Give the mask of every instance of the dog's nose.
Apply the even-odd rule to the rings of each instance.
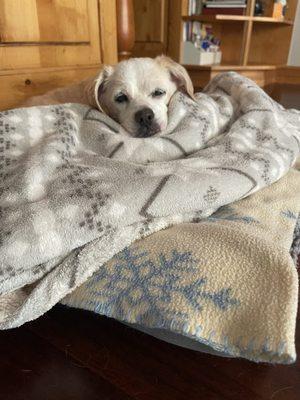
[[[149,108],[147,107],[140,110],[135,113],[135,120],[140,126],[145,127],[149,127],[152,125],[154,118],[154,114],[152,110]]]

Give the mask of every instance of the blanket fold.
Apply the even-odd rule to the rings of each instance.
[[[299,112],[284,110],[251,81],[234,73],[224,73],[215,78],[194,102],[178,92],[171,100],[168,127],[162,136],[145,139],[132,138],[121,134],[123,129],[108,117],[85,106],[74,104],[13,110],[0,113],[0,292],[7,306],[2,309],[1,329],[14,327],[41,315],[87,279],[104,263],[135,240],[172,225],[201,219],[209,216],[220,207],[243,198],[275,182],[286,174],[298,155],[300,139]]]

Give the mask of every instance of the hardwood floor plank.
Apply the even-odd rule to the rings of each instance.
[[[134,342],[129,346],[123,342],[124,329],[128,329],[126,327],[108,319],[100,318],[93,314],[81,311],[69,309],[56,308],[48,313],[46,317],[42,317],[39,321],[34,322],[30,324],[29,329],[55,346],[61,351],[67,351],[71,356],[91,370],[115,386],[137,399],[158,399],[163,398],[167,400],[176,398],[178,391],[172,389],[169,384],[165,384],[157,381],[157,371],[153,370],[149,373],[143,370],[136,360],[136,353]],[[144,360],[145,364],[149,362],[150,356]],[[164,397],[159,397],[161,391]]]
[[[186,399],[189,393],[189,399],[228,399],[232,400],[244,398],[255,399],[268,399],[277,391],[276,397],[283,395],[285,400],[295,400],[300,392],[300,367],[299,362],[289,366],[274,366],[267,364],[256,364],[240,359],[229,359],[212,356],[177,347],[158,340],[129,328],[113,320],[82,311],[57,307],[48,313],[48,320],[40,320],[30,326],[33,331],[48,340],[62,351],[68,343],[71,356],[84,364],[86,355],[92,353],[94,358],[89,360],[89,367],[114,385],[121,388],[136,399]]]
[[[130,397],[93,373],[83,365],[77,362],[66,352],[65,353],[58,350],[46,341],[30,332],[26,326],[13,330],[0,332],[0,382],[0,400],[81,400],[85,399],[90,400],[130,400]]]

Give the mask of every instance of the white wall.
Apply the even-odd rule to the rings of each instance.
[[[293,34],[290,48],[288,61],[288,65],[295,66],[300,66],[300,1],[298,1],[297,9],[294,24]]]

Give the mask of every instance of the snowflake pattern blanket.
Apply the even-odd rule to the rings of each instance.
[[[0,113],[0,290],[1,296],[0,327],[4,329],[18,326],[41,315],[87,279],[108,260],[135,240],[172,225],[201,219],[210,215],[220,207],[245,197],[273,183],[287,173],[299,153],[300,133],[300,112],[283,109],[251,81],[234,73],[224,73],[215,78],[197,98],[196,102],[179,93],[173,96],[169,109],[169,126],[162,136],[146,139],[132,138],[122,134],[122,128],[107,116],[85,106],[73,104],[12,110]]]

